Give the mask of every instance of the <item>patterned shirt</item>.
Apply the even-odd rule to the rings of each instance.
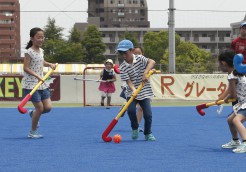
[[[138,56],[133,55],[133,62],[132,64],[128,64],[125,60],[120,66],[120,72],[121,80],[124,81],[130,80],[136,89],[137,89],[140,84],[142,83],[142,79],[143,75],[148,63],[148,58],[145,57],[141,55],[136,55]],[[134,99],[141,100],[155,96],[154,95],[149,81],[147,81],[136,97],[136,98]],[[128,86],[126,92],[127,97],[131,97],[132,91]]]
[[[43,74],[44,60],[43,55],[44,57],[43,49],[39,48],[39,52],[35,51],[31,48],[29,48],[26,52],[30,57],[30,63],[29,68],[38,75],[42,78],[43,78]],[[37,85],[39,81],[38,80],[35,76],[31,75],[28,73],[24,72],[24,76],[22,86],[22,88],[27,89],[32,89]],[[39,90],[43,90],[49,87],[48,86],[46,83],[44,83],[37,89]]]
[[[246,76],[236,76],[232,74],[234,73],[232,73],[228,76],[228,80],[236,80],[238,81],[236,86],[236,90],[238,102],[237,104],[233,106],[234,111],[236,112],[241,109],[245,109],[246,107]]]

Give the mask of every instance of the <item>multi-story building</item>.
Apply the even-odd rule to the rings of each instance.
[[[230,48],[231,38],[231,28],[176,28],[176,33],[180,35],[182,41],[189,41],[195,44],[200,48],[206,49],[206,51],[211,52],[214,56],[218,55],[220,49],[226,48]],[[115,54],[115,50],[119,41],[120,41],[121,37],[120,35],[124,35],[125,32],[134,32],[137,36],[137,40],[142,47],[143,45],[143,38],[145,33],[150,31],[155,32],[164,31],[168,31],[168,28],[99,28],[99,31],[101,31],[103,35],[103,41],[106,45],[106,49],[105,56],[109,57],[113,59],[117,59],[117,55]]]
[[[20,7],[19,0],[0,0],[0,63],[9,62],[14,62],[18,61],[19,58],[20,60]]]
[[[121,27],[139,27],[143,28],[150,27],[150,23],[148,20],[148,11],[147,1],[145,0],[88,0],[88,17],[98,17],[100,21],[100,27],[104,28]]]

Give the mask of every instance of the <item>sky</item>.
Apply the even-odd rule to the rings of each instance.
[[[63,34],[66,38],[75,23],[82,22],[87,22],[87,18],[88,0],[19,0],[20,4],[21,18],[21,46],[23,51],[27,42],[29,41],[29,32],[31,28],[36,27],[44,28],[47,23],[48,17],[55,19],[56,25],[64,28]],[[205,27],[220,28],[224,27],[229,28],[231,23],[239,22],[243,20],[246,14],[245,8],[246,4],[246,0],[174,0],[175,14],[175,28],[203,28]],[[148,16],[151,28],[167,28],[168,16],[169,0],[147,0],[148,8],[149,11]],[[36,12],[38,11],[60,11],[58,12]],[[205,10],[207,11],[200,11]],[[61,12],[66,11],[68,12]]]

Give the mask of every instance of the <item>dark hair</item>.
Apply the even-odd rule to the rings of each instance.
[[[227,62],[225,63],[230,67],[234,67],[233,64],[233,59],[235,55],[235,52],[233,50],[229,49],[224,49],[226,50],[222,50],[219,55],[218,57],[218,61],[222,62],[221,61]]]
[[[36,27],[34,29],[33,27],[30,31],[30,37],[34,38],[33,37],[38,33],[36,32],[43,31],[41,28]],[[32,47],[32,45],[33,45],[31,40],[30,40],[27,45],[26,48],[26,49],[30,49],[28,48]]]
[[[142,54],[144,53],[142,47],[136,46],[134,47],[135,49],[138,48],[141,50]]]

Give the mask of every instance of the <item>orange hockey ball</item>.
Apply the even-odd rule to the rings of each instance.
[[[120,143],[122,139],[121,135],[117,134],[115,136],[114,134],[113,141],[116,143]]]

